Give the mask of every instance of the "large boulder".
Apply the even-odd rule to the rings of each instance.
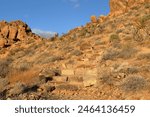
[[[10,26],[6,25],[5,26],[1,28],[1,35],[6,38],[8,38],[9,34],[9,27]]]
[[[0,38],[0,47],[2,47],[3,48],[7,42],[5,38]]]
[[[8,24],[5,20],[2,20],[0,23],[0,31],[1,29],[2,28]]]
[[[2,36],[6,38],[15,39],[17,38],[21,40],[27,39],[24,37],[27,37],[30,32],[31,34],[31,30],[28,26],[28,25],[23,22],[19,20],[15,21],[13,21],[9,23],[8,23],[5,21],[1,21],[0,24],[0,35],[4,35]]]
[[[97,17],[93,15],[91,17],[91,22],[93,23],[97,23]]]
[[[96,85],[97,81],[97,69],[95,68],[93,69],[86,69],[85,73],[84,71],[83,82],[84,86],[87,87]]]
[[[9,38],[11,39],[15,39],[17,36],[18,31],[17,27],[9,26]]]
[[[8,44],[10,45],[14,42],[18,41],[19,40],[26,40],[29,38],[27,37],[32,37],[36,35],[32,34],[31,30],[27,24],[19,20],[10,22],[9,23],[5,21],[1,21],[0,24],[0,47],[4,47],[4,46],[6,43],[6,41],[8,46]]]

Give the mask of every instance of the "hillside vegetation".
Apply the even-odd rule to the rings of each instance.
[[[10,22],[2,21],[0,23],[0,99],[19,99],[24,100],[28,99],[32,100],[69,99],[102,99],[106,100],[109,99],[113,100],[120,99],[124,100],[131,99],[135,99],[139,100],[144,99],[150,99],[150,2],[146,0],[132,0],[128,3],[125,3],[124,0],[110,0],[111,13],[107,16],[91,16],[91,21],[84,26],[78,27],[71,30],[67,33],[59,37],[58,35],[50,39],[45,39],[33,33],[32,32],[28,25],[19,20]]]

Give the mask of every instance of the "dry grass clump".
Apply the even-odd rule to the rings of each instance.
[[[149,29],[150,31],[149,27],[150,15],[149,14],[147,15],[147,14],[134,21],[134,25],[133,28],[134,26],[133,35],[133,39],[136,41],[141,42],[141,41],[150,39],[149,36]]]
[[[113,76],[112,78],[112,73],[109,68],[103,68],[99,67],[98,70],[98,79],[100,84],[113,85],[114,83]]]
[[[104,53],[103,57],[102,55],[102,60],[112,60],[116,58],[117,58],[117,57],[119,53],[119,51],[115,49],[109,49],[105,52],[107,53]]]
[[[150,73],[150,65],[148,64],[146,65],[141,67],[141,71],[146,71],[144,72]]]
[[[147,84],[147,83],[146,79],[140,76],[130,76],[126,78],[121,87],[122,87],[122,89],[128,92],[129,91],[134,91],[132,92],[136,91],[139,91],[145,88]]]
[[[135,55],[137,51],[134,47],[129,44],[126,44],[126,46],[125,44],[119,53],[118,58],[124,58],[125,59],[130,58]]]
[[[27,87],[23,84],[19,82],[17,83],[15,83],[13,87],[13,89],[12,87],[9,91],[9,96],[12,96],[17,95],[23,93],[26,88]]]
[[[113,78],[110,76],[112,74],[103,74],[102,76],[101,74],[100,80],[103,84],[112,85],[114,84]]]
[[[28,62],[23,62],[19,64],[19,66],[18,70],[21,71],[26,71],[32,68],[33,67],[32,63]]]
[[[77,56],[79,56],[83,54],[80,50],[75,50],[70,54]]]
[[[145,59],[150,60],[150,53],[143,53],[145,54],[140,54],[138,57],[139,60]]]
[[[102,60],[113,60],[118,58],[127,59],[131,58],[132,57],[136,54],[138,50],[132,46],[130,45],[132,44],[126,44],[119,47],[119,46],[117,47],[120,49],[114,48],[109,48],[103,55]]]
[[[58,61],[63,60],[63,57],[55,55],[49,55],[51,54],[47,52],[43,52],[45,53],[39,54],[39,57],[38,55],[35,62],[34,60],[34,64],[44,64]]]
[[[86,42],[87,43],[81,43],[80,46],[80,50],[85,51],[83,50],[90,49],[92,45],[91,44]]]
[[[150,8],[150,3],[145,3],[145,8],[148,9]]]
[[[10,74],[9,78],[9,82],[11,83],[15,83],[18,82],[28,84],[33,83],[37,80],[38,72],[38,71],[34,69],[31,69],[27,71],[21,71],[23,72],[19,71],[14,71],[14,72]]]
[[[0,92],[4,91],[5,89],[5,88],[9,83],[7,78],[4,78],[0,79]]]
[[[0,60],[0,78],[5,78],[8,74],[10,72],[10,68],[9,65],[11,64],[12,60],[13,59],[2,59],[4,60]]]
[[[112,42],[119,42],[120,40],[120,38],[118,34],[114,34],[110,35],[109,41]]]
[[[139,22],[141,26],[141,27],[145,27],[146,26],[146,22],[150,20],[150,15],[148,14],[149,15],[144,15],[144,16],[140,18]]]
[[[139,72],[139,68],[134,66],[130,67],[126,70],[127,75],[128,74],[134,74]]]

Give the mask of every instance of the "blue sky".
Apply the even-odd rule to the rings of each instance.
[[[52,32],[65,33],[69,30],[78,26],[84,25],[85,24],[90,21],[90,16],[93,15],[99,16],[101,15],[105,15],[109,13],[109,0],[0,0],[1,7],[0,8],[0,20],[12,21],[13,20],[21,20],[27,23],[31,28],[31,29],[35,29],[40,30]]]

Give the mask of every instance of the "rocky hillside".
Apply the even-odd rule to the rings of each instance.
[[[28,25],[23,22],[18,20],[19,21],[13,21],[9,23],[5,21],[1,21],[0,24],[0,47],[6,47],[10,46],[18,41],[25,41],[30,39],[31,38],[38,39],[39,37],[31,32],[31,30]]]
[[[110,0],[111,13],[107,16],[91,16],[91,21],[84,26],[73,29],[67,33],[60,37],[56,36],[50,40],[42,38],[32,33],[29,27],[24,23],[20,21],[15,21],[8,23],[4,21],[0,22],[0,99],[150,99],[150,3],[145,0],[132,0],[128,1],[122,0]],[[132,2],[135,5],[131,6]]]
[[[118,0],[120,1],[116,0],[110,0],[110,15],[118,15],[124,13],[125,13],[135,7],[137,7],[142,4],[144,3],[145,4],[149,3],[149,0]]]

